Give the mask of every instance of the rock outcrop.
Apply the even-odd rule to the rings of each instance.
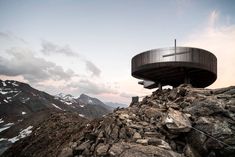
[[[132,104],[127,108],[118,108],[112,113],[100,119],[84,122],[72,123],[73,127],[66,128],[67,131],[59,132],[63,127],[55,129],[50,128],[59,123],[61,123],[59,119],[47,127],[42,127],[49,123],[46,121],[38,126],[30,136],[18,142],[11,148],[2,155],[5,156],[44,156],[48,155],[53,156],[67,157],[72,156],[82,157],[91,156],[105,156],[136,157],[150,157],[154,156],[165,157],[219,157],[223,156],[230,157],[234,156],[235,152],[235,87],[231,87],[213,90],[193,88],[188,85],[182,85],[173,89],[167,89],[160,91],[156,91],[150,96],[145,98],[139,103]],[[53,133],[58,131],[58,133],[66,136],[67,140],[61,143],[59,139],[53,143],[48,143],[44,146],[40,144],[44,138],[39,137],[45,137],[56,138]],[[53,146],[53,149],[42,149],[43,147],[50,147]],[[54,147],[56,142],[60,143],[58,147]]]

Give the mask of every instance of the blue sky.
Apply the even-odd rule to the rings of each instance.
[[[235,74],[233,69],[228,70],[227,66],[233,65],[232,61],[235,48],[231,42],[235,37],[234,31],[235,19],[235,1],[231,0],[136,0],[118,0],[120,1],[108,0],[78,1],[72,0],[42,0],[38,1],[22,0],[0,0],[0,52],[1,56],[0,61],[0,75],[2,79],[15,79],[27,82],[35,87],[53,94],[60,92],[71,93],[77,97],[80,93],[85,93],[99,98],[104,101],[114,101],[128,103],[132,95],[145,95],[151,92],[137,85],[137,80],[131,77],[130,66],[130,60],[136,54],[149,49],[155,48],[172,46],[174,38],[177,38],[177,44],[184,46],[195,46],[210,50],[222,59],[227,59],[227,64],[223,65],[219,69],[219,74],[225,77],[219,77],[217,82],[211,86],[213,88],[231,85],[235,83],[231,76]],[[220,51],[229,47],[229,52],[222,52]]]

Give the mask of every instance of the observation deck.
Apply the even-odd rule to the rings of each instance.
[[[190,84],[194,87],[203,88],[208,86],[212,84],[217,78],[217,59],[215,55],[208,51],[202,49],[189,47],[171,47],[167,48],[154,49],[147,51],[141,53],[133,57],[131,62],[132,68],[132,76],[136,78],[144,80],[143,82],[140,82],[140,84],[143,84],[145,88],[149,88],[149,89],[163,86],[168,85],[175,87],[179,86],[181,84],[185,83]]]

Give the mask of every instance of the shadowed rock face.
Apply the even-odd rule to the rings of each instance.
[[[177,88],[160,91],[156,91],[150,96],[144,98],[140,103],[132,104],[127,108],[117,109],[112,113],[102,118],[91,121],[87,121],[78,117],[77,118],[71,118],[64,113],[55,119],[43,122],[36,128],[30,136],[18,142],[11,148],[2,155],[4,156],[58,156],[62,157],[77,156],[85,157],[88,156],[109,156],[132,157],[150,157],[154,156],[165,157],[202,157],[206,156],[215,157],[219,157],[223,156],[230,157],[234,156],[235,152],[235,87],[231,87],[213,90],[205,89],[192,88],[186,85],[182,85]],[[63,135],[67,138],[58,138],[59,135]],[[46,144],[42,145],[42,141],[46,140]],[[65,122],[63,117],[67,117]],[[62,125],[65,123],[71,125]]]

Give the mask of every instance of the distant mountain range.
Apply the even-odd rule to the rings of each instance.
[[[42,91],[33,88],[28,84],[12,80],[5,80],[7,81],[0,80],[0,152],[7,148],[13,143],[21,138],[27,135],[21,136],[22,129],[29,129],[24,132],[30,132],[34,125],[36,125],[44,120],[49,115],[55,112],[67,112],[76,113],[80,116],[88,119],[92,119],[101,117],[113,111],[113,107],[109,106],[98,99],[97,98],[93,98],[87,95],[82,94],[77,98],[69,94],[65,94],[61,93],[54,96]]]
[[[119,108],[117,107],[121,108],[125,108],[129,106],[128,105],[120,103],[112,102],[105,102],[105,104],[112,107],[113,108]]]
[[[100,117],[110,112],[112,109],[99,100],[95,98],[90,97],[84,94],[83,94],[78,98],[76,98],[71,95],[66,95],[61,93],[55,96],[53,96],[45,92],[37,90],[33,88],[29,85],[24,83],[9,80],[5,81],[0,80],[0,117],[5,119],[14,120],[20,120],[26,116],[36,112],[45,110],[60,111],[70,111],[77,112],[84,116],[88,118],[95,118]]]

